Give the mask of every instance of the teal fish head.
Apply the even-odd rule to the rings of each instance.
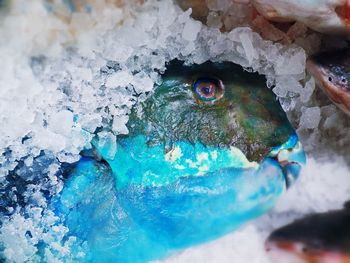
[[[274,95],[265,85],[265,79],[259,75],[250,73],[231,63],[208,63],[201,65],[187,66],[177,63],[169,64],[161,82],[147,100],[133,107],[127,126],[129,133],[125,135],[118,135],[115,141],[95,139],[94,146],[104,162],[94,158],[82,158],[71,172],[59,197],[53,203],[55,212],[64,218],[70,234],[76,237],[86,248],[83,252],[94,262],[104,260],[103,262],[147,262],[165,257],[173,251],[215,239],[236,229],[244,223],[261,215],[271,208],[282,193],[298,176],[301,165],[306,159],[297,137]]]
[[[172,181],[182,176],[198,176],[224,168],[245,168],[256,167],[267,158],[273,159],[285,170],[287,187],[297,177],[299,164],[303,162],[303,151],[295,133],[279,103],[271,90],[266,87],[266,80],[263,76],[245,71],[239,66],[232,63],[216,63],[208,62],[200,65],[186,66],[177,61],[168,65],[167,70],[162,77],[162,83],[156,87],[154,92],[141,106],[133,108],[128,124],[129,134],[118,136],[117,141],[118,146],[116,156],[111,160],[107,160],[118,172],[119,184],[124,185],[130,182],[156,185]],[[134,167],[138,167],[140,171],[138,175],[128,173]]]

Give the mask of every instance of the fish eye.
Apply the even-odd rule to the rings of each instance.
[[[193,91],[198,99],[200,100],[207,101],[214,101],[220,99],[223,95],[224,91],[224,87],[222,81],[216,78],[207,78],[201,77],[194,81],[193,86]]]
[[[328,79],[331,83],[332,81],[332,77],[328,77]]]

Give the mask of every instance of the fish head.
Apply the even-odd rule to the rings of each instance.
[[[250,161],[260,161],[275,147],[285,142],[293,135],[294,131],[274,95],[265,85],[265,80],[262,76],[246,72],[241,68],[231,63],[204,63],[206,64],[189,67],[181,65],[171,65],[163,77],[162,84],[158,86],[150,99],[143,103],[141,118],[132,119],[128,125],[131,133],[145,133],[149,145],[163,143],[171,148],[172,143],[178,141],[187,141],[193,143],[200,142],[206,146],[211,146],[217,148],[227,148],[237,145]],[[144,127],[135,127],[139,124]]]
[[[263,77],[246,71],[232,63],[215,63],[209,62],[199,65],[187,66],[179,62],[173,62],[168,65],[160,83],[155,86],[153,93],[133,107],[126,125],[129,133],[117,135],[115,143],[100,143],[97,135],[94,146],[103,161],[95,157],[85,162],[80,160],[69,176],[59,199],[55,204],[55,209],[66,216],[67,226],[74,235],[90,242],[92,258],[109,258],[113,261],[122,262],[128,261],[135,262],[158,259],[177,249],[181,249],[212,240],[232,231],[248,221],[260,216],[272,207],[283,192],[298,176],[301,165],[306,159],[299,141],[285,114]]]
[[[320,86],[334,103],[346,113],[350,115],[350,50],[338,50],[336,51],[323,52],[315,55],[308,59],[307,63],[307,67],[308,71],[312,74]]]
[[[182,176],[198,176],[227,168],[257,168],[264,160],[268,159],[276,163],[286,174],[286,185],[289,186],[298,176],[301,163],[305,162],[305,156],[294,130],[288,120],[286,115],[272,91],[266,87],[266,81],[264,77],[244,70],[238,65],[231,63],[215,63],[209,62],[199,65],[187,66],[179,62],[172,62],[162,77],[161,83],[155,87],[154,93],[144,102],[132,109],[127,126],[129,134],[117,136],[117,153],[113,161],[117,172],[131,170],[133,165],[139,166],[140,176],[132,176],[132,181],[150,185],[167,183],[173,181]],[[119,182],[128,182],[128,176],[122,176]]]
[[[273,207],[278,198],[296,179],[305,160],[305,155],[297,136],[273,92],[266,87],[266,79],[258,74],[246,71],[236,64],[207,62],[203,64],[188,66],[176,60],[167,65],[167,69],[161,77],[161,82],[154,87],[153,93],[133,107],[126,125],[129,133],[117,135],[113,154],[106,155],[111,144],[94,144],[101,157],[107,162],[114,176],[117,202],[145,233],[157,238],[157,243],[172,249],[187,247],[217,238],[236,229],[241,225],[261,215]],[[94,209],[99,205],[88,205]],[[98,202],[99,198],[94,198],[94,202]],[[76,174],[82,173],[78,168]]]
[[[350,262],[350,228],[348,224],[350,217],[350,211],[348,208],[343,210],[311,215],[276,230],[270,235],[265,244],[266,249],[271,258],[276,262],[281,263],[307,263],[320,262],[325,263]]]

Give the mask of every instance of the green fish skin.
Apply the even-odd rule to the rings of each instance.
[[[239,66],[232,63],[214,63],[208,62],[204,64],[187,67],[178,62],[172,62],[163,76],[163,82],[155,91],[151,98],[142,104],[143,113],[139,116],[136,110],[132,112],[128,125],[130,133],[126,136],[146,135],[148,145],[163,144],[171,148],[172,142],[184,140],[194,143],[199,141],[206,145],[220,148],[233,146],[239,148],[250,161],[260,161],[275,147],[287,141],[290,136],[294,131],[280,105],[272,91],[266,87],[266,81],[265,77],[245,71]],[[213,78],[221,80],[224,86],[224,94],[220,99],[213,102],[201,101],[193,91],[192,86],[195,80],[201,77]]]

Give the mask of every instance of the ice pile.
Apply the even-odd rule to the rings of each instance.
[[[299,46],[289,47],[265,41],[249,28],[238,28],[228,33],[221,33],[218,29],[205,27],[201,23],[190,18],[191,10],[184,12],[170,1],[161,2],[149,1],[135,9],[131,9],[129,5],[110,7],[90,13],[74,13],[68,22],[49,12],[39,0],[28,2],[18,0],[11,15],[4,19],[2,30],[1,56],[2,60],[1,119],[2,125],[0,131],[4,139],[0,141],[1,161],[1,174],[6,175],[7,171],[13,170],[19,160],[37,157],[41,150],[47,150],[58,156],[60,161],[72,162],[77,160],[82,149],[89,147],[90,140],[97,127],[107,128],[115,134],[127,132],[125,125],[129,108],[138,101],[143,100],[159,80],[159,75],[165,68],[166,62],[176,58],[191,63],[201,63],[207,60],[220,61],[232,61],[252,70],[266,75],[270,86],[276,85],[275,90],[288,97],[296,85],[302,90],[298,81],[304,78],[305,53]],[[279,86],[285,87],[288,82],[287,92]]]
[[[201,63],[207,60],[235,62],[250,70],[266,75],[268,84],[279,97],[283,106],[296,126],[309,153],[328,157],[329,150],[343,154],[348,162],[350,153],[345,151],[350,142],[350,122],[320,93],[314,89],[314,80],[305,75],[305,50],[296,44],[285,45],[264,40],[261,36],[248,27],[234,28],[238,25],[247,25],[244,19],[238,16],[243,10],[232,8],[225,20],[228,32],[220,32],[222,21],[216,17],[228,2],[223,0],[212,1],[208,4],[210,28],[191,18],[191,10],[183,11],[171,1],[150,0],[141,5],[137,0],[112,5],[110,1],[89,1],[92,8],[71,14],[63,5],[47,7],[42,0],[14,0],[10,14],[0,19],[0,73],[0,135],[0,214],[1,218],[0,243],[1,257],[11,262],[38,261],[38,246],[46,262],[57,262],[69,254],[74,245],[74,237],[67,240],[62,237],[67,230],[47,207],[47,199],[61,191],[65,163],[77,162],[80,150],[89,149],[91,140],[96,133],[106,143],[113,141],[116,135],[128,133],[126,125],[130,109],[152,93],[153,85],[160,81],[160,75],[165,69],[166,63],[174,59],[183,60],[187,63]],[[235,244],[245,239],[248,246],[252,236],[261,260],[255,262],[267,262],[262,251],[261,242],[269,229],[264,222],[265,230],[260,232],[260,227],[249,227],[226,240]],[[300,201],[302,208],[311,200],[322,208],[330,208],[320,203],[324,196],[319,193],[313,193],[318,197],[312,200],[301,185],[291,197],[304,196]],[[316,40],[315,35],[309,34],[299,40],[305,46],[312,47]],[[316,179],[318,185],[327,187],[331,182],[326,174]],[[240,245],[242,257],[246,260],[234,262],[251,262],[249,253]],[[339,200],[350,196],[345,189],[339,192]],[[308,207],[294,212],[300,215],[312,209]],[[277,209],[290,208],[288,200]],[[205,253],[198,252],[199,257],[204,257]],[[314,184],[304,183],[309,188]],[[57,0],[52,3],[63,3]]]

